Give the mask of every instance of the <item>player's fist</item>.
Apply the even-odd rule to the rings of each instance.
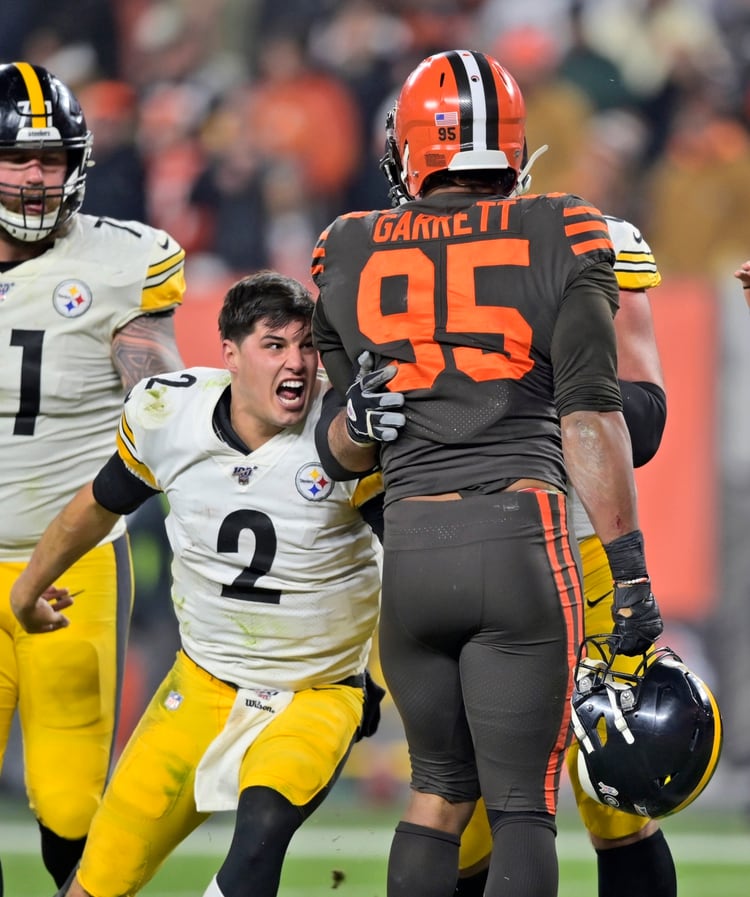
[[[25,630],[30,633],[43,633],[56,631],[69,625],[69,620],[61,611],[73,605],[73,595],[66,589],[62,589],[52,586],[45,590],[41,596],[22,598],[15,586],[11,590],[10,600],[13,612]]]
[[[385,385],[396,375],[397,367],[392,364],[378,370],[373,370],[373,358],[368,350],[358,356],[359,371],[354,381],[347,391],[346,416],[347,431],[353,442],[362,445],[370,445],[376,442],[390,442],[396,439],[406,420],[403,413],[393,409],[400,409],[404,404],[404,394],[389,391]]]
[[[614,601],[612,611],[614,626],[612,647],[624,655],[631,656],[643,653],[648,650],[663,631],[663,625],[658,606],[654,597],[648,576],[639,581],[614,582]]]

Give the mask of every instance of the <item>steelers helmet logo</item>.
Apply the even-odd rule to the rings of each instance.
[[[57,312],[65,318],[75,318],[85,313],[91,305],[93,300],[90,288],[82,282],[77,280],[66,280],[57,285],[53,294],[53,304]]]
[[[295,479],[296,488],[302,497],[309,501],[317,502],[326,499],[331,493],[335,483],[325,472],[319,462],[313,462],[304,465],[298,470]]]

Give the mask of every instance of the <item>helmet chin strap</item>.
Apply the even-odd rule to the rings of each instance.
[[[384,154],[379,161],[379,167],[389,183],[389,199],[391,206],[395,208],[407,202],[411,199],[404,186],[402,168],[406,169],[401,161],[395,137],[395,106],[388,113],[386,119],[386,145]]]
[[[607,688],[608,697],[613,713],[615,727],[622,735],[627,744],[633,744],[635,739],[628,725],[621,708],[620,701],[615,687]],[[626,686],[621,685],[618,687],[629,690],[631,697],[633,692]]]
[[[607,682],[606,693],[612,710],[615,728],[622,736],[627,744],[635,743],[635,738],[628,725],[619,703],[616,685]],[[592,754],[595,749],[592,742],[580,720],[575,708],[571,708],[571,720],[574,732],[586,754]]]
[[[584,727],[581,723],[575,707],[571,707],[571,721],[575,735],[579,741],[585,752],[589,754],[593,752],[594,748],[592,743]]]
[[[548,150],[549,146],[545,144],[536,149],[531,155],[522,169],[519,173],[518,179],[515,187],[510,195],[512,197],[524,195],[530,189],[531,181],[530,169],[537,158]]]
[[[577,664],[576,679],[579,690],[583,693],[604,688],[611,708],[615,727],[629,745],[636,741],[624,715],[622,703],[627,711],[632,710],[636,703],[631,684],[617,681],[610,671],[610,667],[604,660],[585,658]],[[595,749],[591,740],[581,722],[575,708],[571,706],[571,719],[574,732],[586,753],[591,754]]]

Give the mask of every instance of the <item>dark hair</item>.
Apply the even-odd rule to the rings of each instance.
[[[484,169],[461,171],[451,171],[444,169],[434,172],[425,178],[421,192],[422,197],[433,190],[446,186],[460,186],[470,190],[474,188],[481,190],[491,189],[493,193],[503,196],[508,196],[516,185],[518,174],[513,168],[505,169]]]
[[[221,338],[241,342],[254,328],[258,321],[263,320],[273,327],[281,327],[295,321],[306,323],[311,321],[314,305],[310,292],[297,280],[272,271],[263,271],[236,282],[226,293],[218,321]]]

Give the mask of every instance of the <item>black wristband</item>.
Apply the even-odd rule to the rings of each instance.
[[[622,536],[603,546],[608,560],[614,581],[619,582],[624,582],[641,579],[648,576],[645,559],[643,536],[639,529]]]

